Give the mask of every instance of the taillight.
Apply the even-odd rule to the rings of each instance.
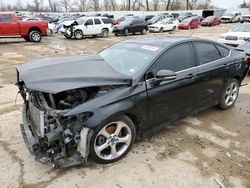
[[[250,58],[247,56],[245,56],[245,58],[243,60],[244,63],[247,64],[250,62]]]

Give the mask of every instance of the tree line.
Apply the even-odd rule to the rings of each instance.
[[[25,3],[21,0],[16,0],[14,4],[7,3],[3,0],[0,0],[0,11],[22,11],[45,12],[71,12],[78,11],[76,12],[97,11],[109,11],[140,10],[146,11],[181,10],[203,9],[210,8],[215,8],[209,4],[211,4],[211,0],[30,0]],[[244,1],[240,6],[246,6],[249,4]]]

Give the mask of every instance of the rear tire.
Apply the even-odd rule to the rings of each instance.
[[[117,161],[122,158],[129,152],[133,145],[135,141],[136,135],[136,130],[134,125],[131,119],[125,115],[124,115],[114,118],[114,119],[95,129],[93,135],[90,140],[90,155],[91,159],[99,163],[107,164],[110,163]]]
[[[108,29],[102,29],[101,34],[102,37],[104,38],[108,38],[109,34],[109,33]]]
[[[147,31],[144,27],[141,32],[142,35],[146,35]]]
[[[233,106],[237,99],[239,91],[239,81],[236,79],[230,79],[225,85],[224,89],[222,93],[221,99],[219,105],[220,108],[224,110],[225,110]]]
[[[29,40],[32,42],[40,42],[42,38],[42,36],[40,32],[35,30],[34,30],[30,32],[29,35]]]
[[[163,28],[161,27],[159,31],[161,34],[163,32]]]
[[[48,29],[47,34],[48,37],[51,37],[53,33],[54,32],[50,29]]]
[[[126,36],[128,36],[129,32],[128,29],[125,29],[124,34]]]

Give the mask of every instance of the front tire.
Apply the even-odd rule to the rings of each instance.
[[[128,116],[122,115],[108,122],[104,125],[94,130],[94,133],[90,141],[90,155],[91,159],[99,163],[107,164],[110,163],[117,161],[122,158],[129,152],[133,145],[135,141],[136,133],[135,127],[132,121]]]
[[[219,105],[220,108],[224,110],[225,110],[233,106],[237,99],[239,91],[239,81],[236,79],[230,79],[226,84],[224,89],[222,93],[221,99]]]
[[[42,36],[40,32],[35,30],[33,32],[32,30],[29,34],[29,40],[32,42],[40,42],[42,38]]]
[[[74,33],[74,37],[79,40],[83,38],[83,36],[84,36],[82,31],[80,30],[76,30]]]

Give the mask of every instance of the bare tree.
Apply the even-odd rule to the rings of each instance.
[[[3,0],[0,0],[0,10],[2,11],[6,11],[6,5],[1,1]]]
[[[16,5],[16,10],[20,10],[19,11],[24,9],[23,4],[21,0],[16,0],[15,7]]]
[[[58,10],[57,5],[58,4],[57,0],[48,0],[50,11],[55,12],[59,11]]]
[[[94,11],[99,11],[100,7],[100,3],[99,0],[92,0],[92,5],[94,9]]]
[[[159,0],[153,0],[153,5],[154,11],[158,11],[159,7]]]
[[[150,10],[149,6],[149,2],[150,1],[146,0],[146,10],[149,11]]]
[[[71,8],[73,4],[71,0],[61,0],[60,3],[63,8],[65,12],[68,12],[70,8]]]
[[[30,5],[27,1],[27,9],[33,11],[38,12],[43,10],[43,0],[32,0]]]

